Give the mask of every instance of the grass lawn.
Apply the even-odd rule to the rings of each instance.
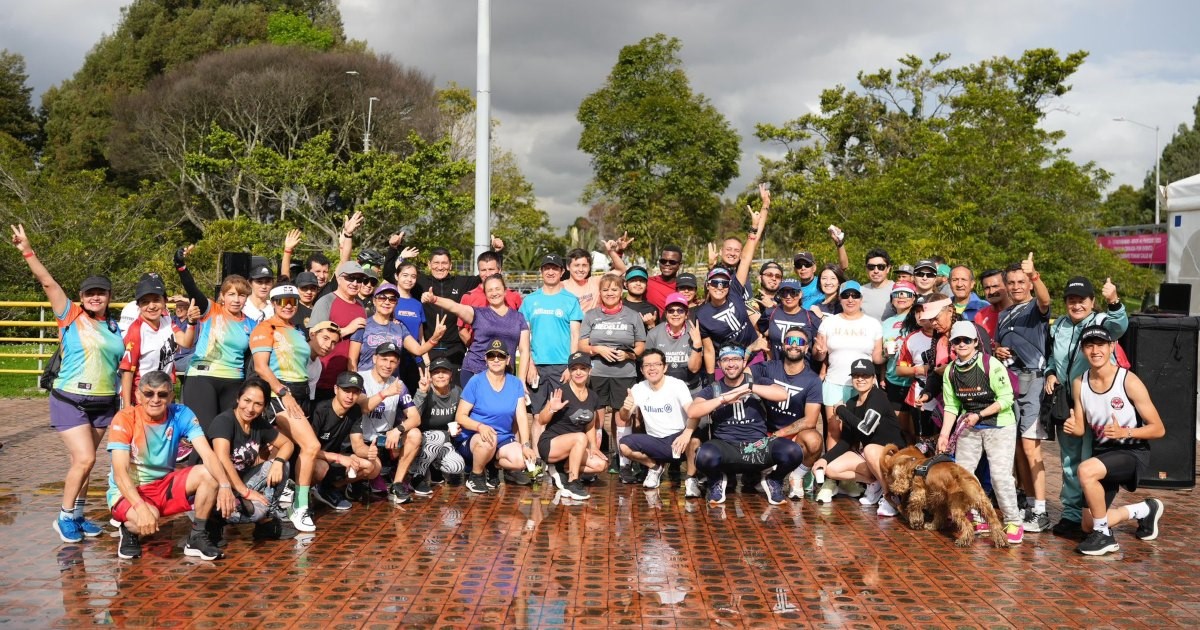
[[[0,374],[0,398],[35,397],[46,397],[47,393],[37,387],[38,374]],[[15,358],[1,357],[0,362],[0,369],[38,369],[37,358]],[[0,345],[0,352],[7,353],[34,353],[38,352],[36,344],[13,344],[5,343]],[[57,344],[45,344],[46,353],[52,352]]]

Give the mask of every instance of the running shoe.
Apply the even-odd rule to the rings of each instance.
[[[867,486],[865,494],[859,499],[860,504],[871,506],[876,505],[882,497],[883,493],[883,489],[882,484],[878,481],[874,481]]]
[[[486,480],[485,475],[471,473],[466,482],[466,487],[471,493],[484,494],[488,493],[490,487]]]
[[[701,498],[703,495],[699,481],[695,476],[688,476],[685,481],[685,498]]]
[[[645,479],[642,485],[648,489],[654,489],[659,487],[664,467],[661,465],[647,470]]]
[[[710,504],[723,504],[726,499],[726,492],[727,478],[724,473],[718,473],[717,479],[711,480],[707,499]]]
[[[774,479],[770,477],[764,477],[760,483],[762,489],[770,505],[780,505],[786,500],[782,484],[779,480]]]
[[[837,481],[830,478],[826,478],[820,488],[816,495],[815,500],[818,503],[831,503],[837,492],[838,486]]]
[[[1138,526],[1135,535],[1139,540],[1150,541],[1154,540],[1158,537],[1159,531],[1158,523],[1164,511],[1164,505],[1161,500],[1154,498],[1148,498],[1146,502],[1150,510],[1147,516],[1138,520]]]
[[[132,559],[140,557],[142,555],[140,543],[138,535],[133,533],[122,523],[118,528],[119,540],[117,554],[119,558],[126,559]]]
[[[52,526],[63,542],[68,543],[77,543],[83,541],[83,534],[74,518],[65,518],[59,517],[54,520]]]
[[[204,560],[214,560],[223,556],[222,552],[210,539],[208,532],[205,530],[197,530],[193,529],[184,547],[184,554],[193,557],[198,557]]]
[[[1093,530],[1077,547],[1077,551],[1083,554],[1093,556],[1099,556],[1120,550],[1119,545],[1111,533],[1105,534],[1097,530]]]

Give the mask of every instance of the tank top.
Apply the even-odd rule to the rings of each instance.
[[[1080,397],[1080,401],[1087,421],[1093,431],[1094,443],[1099,450],[1125,449],[1136,450],[1148,449],[1147,441],[1131,438],[1110,439],[1103,436],[1104,427],[1114,419],[1122,429],[1138,428],[1142,425],[1133,404],[1129,398],[1125,388],[1125,380],[1129,370],[1118,368],[1112,384],[1105,392],[1094,392],[1089,380],[1090,368],[1084,373]]]

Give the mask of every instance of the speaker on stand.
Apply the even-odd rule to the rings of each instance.
[[[1151,451],[1150,468],[1139,483],[1146,487],[1186,488],[1195,487],[1198,347],[1200,343],[1200,317],[1131,315],[1127,332],[1122,341],[1134,372],[1144,383],[1166,428],[1165,437],[1149,442]]]

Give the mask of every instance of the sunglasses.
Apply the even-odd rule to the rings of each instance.
[[[913,274],[915,277],[926,278],[932,278],[936,277],[936,272],[917,272]]]
[[[282,298],[276,298],[274,302],[281,307],[295,307],[298,303],[298,299],[294,297],[286,297]]]
[[[398,301],[398,296],[389,294],[374,296],[377,301],[388,303],[394,303]]]
[[[761,277],[767,278],[778,279],[782,279],[782,274],[773,272],[771,273],[761,273]]]
[[[708,286],[714,288],[725,289],[729,288],[730,284],[729,280],[714,280],[707,283]]]
[[[795,263],[795,268],[810,268],[815,266],[815,263],[805,262],[801,262]]]
[[[348,283],[361,284],[367,282],[368,278],[365,276],[360,276],[342,275],[343,279]]]
[[[508,356],[501,353],[489,353],[485,355],[486,360],[490,361],[495,360],[502,360],[506,361]]]
[[[781,299],[793,299],[799,297],[799,293],[793,290],[785,290],[777,292],[777,296]]]
[[[951,345],[956,346],[964,345],[968,345],[972,344],[976,340],[966,337],[956,337],[950,341]]]
[[[783,341],[784,346],[797,347],[803,346],[807,343],[803,337],[795,336],[786,338]]]
[[[915,295],[909,292],[898,292],[892,294],[892,298],[906,298],[911,299],[915,297]]]
[[[678,307],[674,307],[665,309],[665,313],[669,315],[676,315],[685,314],[687,311],[687,309]]]
[[[172,393],[170,390],[139,390],[142,396],[147,399],[166,399],[170,397]]]
[[[848,291],[840,294],[841,299],[862,299],[862,293],[855,291]]]
[[[673,266],[681,264],[681,260],[668,259],[664,258],[660,258],[658,261],[659,264],[665,266]]]
[[[887,269],[889,265],[886,263],[881,264],[867,264],[866,266],[867,270],[880,271]]]

